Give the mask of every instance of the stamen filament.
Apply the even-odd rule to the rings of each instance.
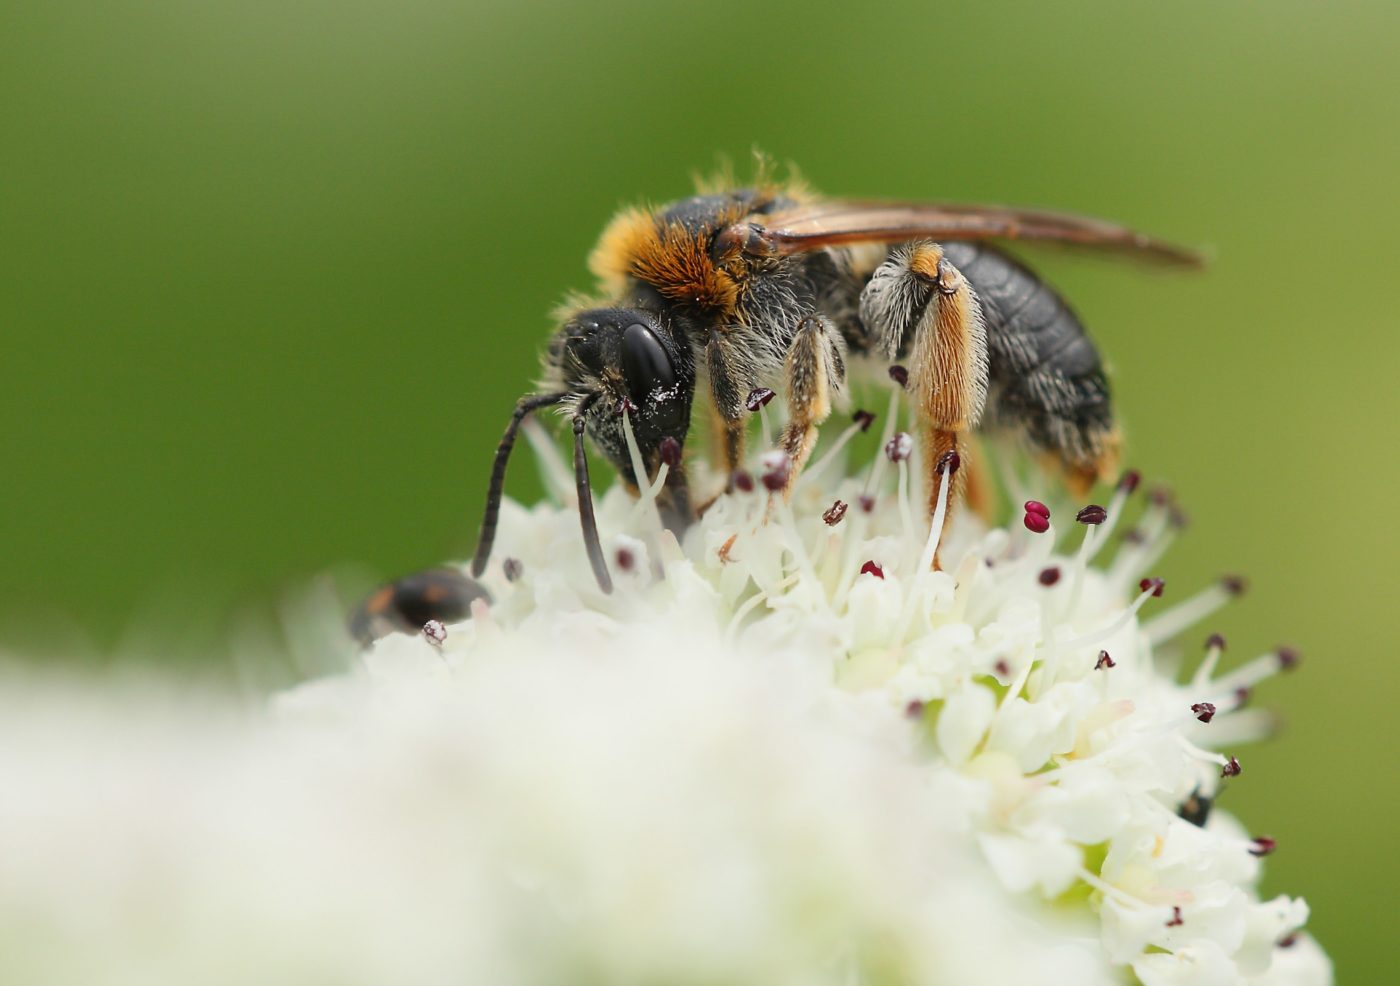
[[[1091,562],[1104,545],[1109,543],[1111,536],[1115,530],[1131,491],[1120,484],[1110,501],[1107,508],[1107,517],[1103,524],[1095,528],[1093,542],[1085,559],[1085,563]]]
[[[743,619],[759,605],[771,598],[771,594],[787,588],[796,583],[801,578],[801,573],[795,572],[770,587],[757,592],[737,608],[726,629],[726,638],[732,641],[735,637]]]
[[[815,462],[806,468],[798,479],[797,486],[809,483],[822,473],[837,457],[854,436],[862,430],[861,424],[857,422],[844,429],[829,449]]]
[[[880,449],[886,447],[895,434],[899,408],[899,396],[901,392],[898,388],[891,391],[889,406],[887,411],[885,424],[880,441]],[[884,454],[877,454],[867,476],[862,492],[868,494],[874,489],[877,493],[886,463],[889,459]]]
[[[566,463],[554,439],[535,417],[529,417],[522,423],[521,428],[535,455],[537,466],[547,492],[556,503],[572,506],[576,495],[572,468]]]
[[[898,464],[898,481],[897,485],[899,506],[903,531],[903,538],[906,543],[913,540],[915,528],[908,490],[909,482],[909,472],[907,460],[901,460]]]
[[[1273,676],[1283,669],[1284,663],[1277,653],[1268,653],[1260,656],[1248,662],[1216,681],[1215,686],[1223,692],[1233,693],[1240,688],[1252,688],[1260,682]]]
[[[1080,879],[1093,888],[1106,896],[1111,897],[1121,904],[1136,909],[1146,909],[1154,906],[1109,883],[1082,866],[1079,870]]]
[[[1154,595],[1155,589],[1150,587],[1141,591],[1133,603],[1108,625],[1101,629],[1071,640],[1065,646],[1068,650],[1091,645],[1118,632],[1132,620],[1149,598]]]
[[[951,474],[941,470],[939,474],[939,493],[928,535],[903,606],[895,640],[902,640],[907,636],[909,625],[917,611],[919,601],[922,597],[923,584],[930,572],[939,546],[948,504],[949,491],[951,486]],[[904,463],[901,463],[901,480],[905,477]]]
[[[1176,743],[1192,758],[1213,764],[1224,768],[1230,760],[1222,754],[1204,749],[1192,743],[1182,735],[1178,734],[1173,737]]]
[[[1206,656],[1192,678],[1192,687],[1196,690],[1204,690],[1214,673],[1223,650],[1220,645],[1213,645],[1207,648]]]
[[[1143,629],[1154,646],[1164,643],[1223,607],[1234,594],[1218,582],[1144,622]]]
[[[1152,505],[1144,515],[1140,526],[1141,540],[1137,543],[1124,542],[1109,568],[1108,577],[1113,582],[1129,582],[1137,578],[1157,560],[1170,542],[1168,534],[1169,514],[1164,506]]]
[[[1071,568],[1071,577],[1070,588],[1063,612],[1067,616],[1075,612],[1078,606],[1085,572],[1089,561],[1092,557],[1101,537],[1100,528],[1096,526],[1086,526],[1083,538]]]
[[[666,529],[657,500],[658,495],[669,469],[665,463],[661,464],[654,484],[648,477],[644,461],[631,424],[630,413],[625,406],[622,413],[623,429],[634,474],[638,487],[638,502],[633,506],[632,516],[639,520],[644,515],[649,518],[644,539],[657,566],[661,565],[661,554],[658,549],[657,535]]]

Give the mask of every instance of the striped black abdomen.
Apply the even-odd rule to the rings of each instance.
[[[1046,283],[1007,255],[980,243],[945,243],[944,256],[967,278],[979,298],[986,324],[989,359],[989,391],[984,423],[993,428],[1022,431],[1035,447],[1056,453],[1069,463],[1088,463],[1097,458],[1113,425],[1109,390],[1098,353],[1073,311]]]

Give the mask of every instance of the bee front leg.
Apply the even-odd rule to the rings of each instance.
[[[705,353],[711,401],[712,423],[720,464],[725,476],[723,491],[733,490],[736,474],[742,465],[748,418],[746,399],[754,386],[754,375],[750,360],[746,360],[732,337],[733,329],[716,328],[711,330]],[[699,506],[698,513],[703,514],[718,496],[718,491]]]
[[[789,419],[779,439],[779,445],[793,460],[783,492],[787,496],[816,442],[819,426],[829,415],[833,398],[845,383],[844,340],[834,325],[821,314],[809,314],[800,322],[788,349],[784,364],[784,372]]]
[[[926,462],[931,515],[936,508],[942,482],[952,482],[944,524],[945,530],[960,496],[963,472],[949,466],[967,457],[964,435],[978,423],[986,398],[988,371],[986,336],[980,305],[966,278],[944,258],[941,247],[930,241],[917,241],[897,248],[875,271],[860,298],[860,318],[891,359],[908,353],[910,397],[926,428]],[[934,567],[941,567],[935,554]]]

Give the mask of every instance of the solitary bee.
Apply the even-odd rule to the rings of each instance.
[[[1018,434],[1029,446],[1060,466],[1071,488],[1080,491],[1115,474],[1120,440],[1099,355],[1070,307],[1035,274],[984,240],[1045,240],[1118,251],[1173,265],[1196,266],[1198,256],[1118,226],[1071,215],[1008,208],[817,199],[797,187],[773,185],[700,194],[656,209],[625,209],[608,224],[590,258],[601,299],[577,303],[562,313],[562,325],[549,343],[539,392],[520,399],[497,451],[472,572],[481,575],[492,549],[508,456],[524,417],[552,405],[572,421],[581,522],[593,570],[603,591],[612,589],[594,518],[584,447],[586,433],[632,488],[654,476],[663,459],[670,464],[662,499],[670,526],[682,529],[693,513],[681,458],[698,380],[708,396],[723,469],[732,482],[742,460],[750,394],[762,386],[784,394],[788,419],[778,443],[791,459],[786,494],[814,445],[818,429],[843,391],[849,366],[906,363],[908,393],[922,422],[931,499],[945,478],[959,495],[958,463],[967,456],[965,437],[974,427]],[[623,426],[626,414],[649,476],[635,476]]]

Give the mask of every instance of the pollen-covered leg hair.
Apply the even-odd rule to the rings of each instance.
[[[779,440],[780,445],[793,461],[784,492],[788,493],[815,443],[819,426],[829,416],[833,395],[843,386],[845,373],[842,338],[832,323],[820,314],[811,314],[802,319],[789,347],[784,366],[789,420]]]
[[[876,270],[860,297],[860,317],[890,358],[908,352],[910,397],[929,433],[926,463],[932,514],[943,476],[960,485],[958,468],[942,473],[939,464],[953,454],[958,462],[967,455],[961,436],[978,424],[986,399],[988,375],[986,332],[979,303],[966,278],[949,262],[936,242],[919,241],[896,248]],[[945,530],[960,490],[955,484],[944,519]]]
[[[734,475],[742,464],[746,442],[747,420],[741,417],[727,417],[716,413],[717,438],[720,445],[721,462],[726,476],[726,488],[732,486]]]

